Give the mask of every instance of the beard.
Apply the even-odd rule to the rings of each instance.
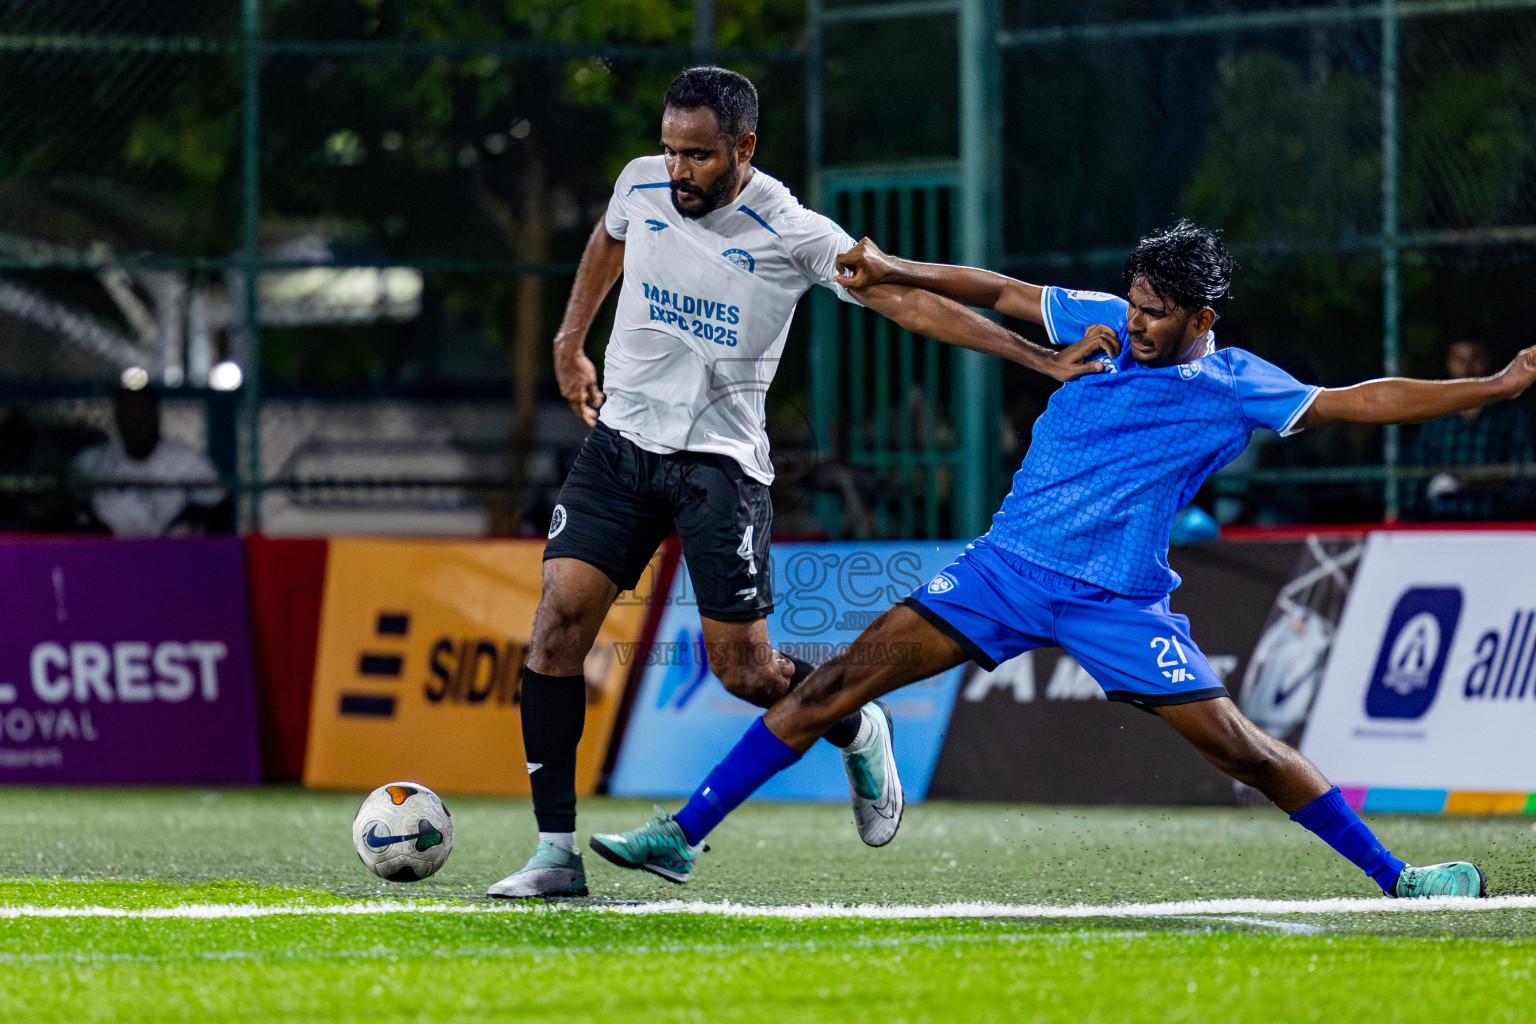
[[[676,183],[672,183],[669,191],[674,209],[682,216],[689,219],[698,219],[722,207],[734,191],[740,179],[740,168],[733,162],[707,191],[693,188],[685,189]],[[679,193],[702,198],[703,202],[691,209],[685,208],[679,202]]]

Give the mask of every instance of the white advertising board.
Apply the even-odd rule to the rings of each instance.
[[[1390,532],[1372,533],[1347,601],[1317,699],[1301,742],[1301,751],[1340,787],[1536,793],[1536,531]]]

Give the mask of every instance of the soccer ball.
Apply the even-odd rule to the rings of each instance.
[[[353,823],[354,848],[367,869],[382,879],[394,882],[411,882],[427,878],[439,870],[447,860],[453,844],[453,828],[450,814],[440,798],[428,788],[413,782],[396,782],[377,788],[362,801]]]

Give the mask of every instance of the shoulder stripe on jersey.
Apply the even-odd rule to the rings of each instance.
[[[634,191],[639,189],[665,188],[670,186],[671,181],[661,181],[663,182],[644,183],[633,185],[626,194],[626,197]]]
[[[739,210],[747,214],[755,220],[762,226],[777,237],[781,237],[778,232],[774,229],[755,211],[748,206],[742,205]]]

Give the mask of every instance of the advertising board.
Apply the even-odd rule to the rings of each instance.
[[[763,711],[729,694],[710,672],[685,565],[677,573],[652,645],[635,653],[646,661],[608,789],[612,795],[667,798],[688,796]],[[776,543],[772,548],[776,611],[769,617],[769,634],[775,646],[819,665],[853,641],[872,620],[942,569],[964,548],[960,542],[845,542],[841,543]],[[895,751],[908,801],[921,800],[926,794],[962,673],[960,668],[897,691],[883,699],[893,715]],[[819,741],[796,766],[778,775],[757,793],[766,799],[842,802],[848,798],[848,787],[838,751]]]
[[[1383,811],[1524,811],[1536,789],[1536,761],[1530,741],[1536,716],[1536,532],[1378,532],[1370,535],[1300,748],[1361,807]]]
[[[445,793],[529,794],[518,704],[520,675],[541,590],[542,540],[432,541],[337,539],[330,543],[303,779],[311,787],[369,789],[394,779],[410,778]],[[586,662],[587,717],[578,753],[577,789],[590,794],[596,786],[629,672],[623,654],[637,646],[645,620],[656,563],[633,592],[619,595]]]
[[[310,711],[328,540],[321,538],[273,538],[254,533],[245,538],[264,776],[269,781],[300,782]]]
[[[233,537],[148,540],[7,538],[0,547],[0,739],[0,783],[255,785],[261,779],[242,542]]]

